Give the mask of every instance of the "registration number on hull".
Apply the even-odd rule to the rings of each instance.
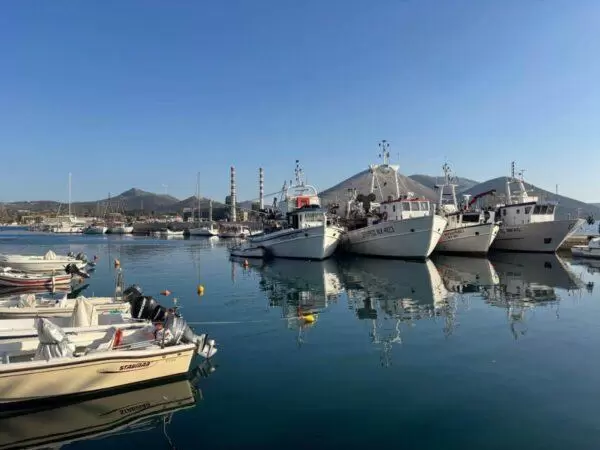
[[[380,235],[382,235],[388,233],[394,233],[395,231],[394,227],[392,226],[386,226],[388,227],[384,227],[372,230],[365,231],[361,233],[361,237],[363,238],[374,237]]]

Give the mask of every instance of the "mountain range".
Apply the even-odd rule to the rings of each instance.
[[[180,213],[185,208],[195,208],[197,204],[196,196],[191,196],[182,200],[169,195],[153,193],[133,188],[114,197],[93,201],[72,203],[71,208],[74,215],[102,215],[108,212],[125,212],[133,214]],[[369,170],[364,170],[320,193],[324,205],[335,203],[340,205],[339,213],[343,213],[352,192],[367,194],[371,189],[371,175]],[[557,217],[562,218],[579,216],[584,217],[589,216],[600,217],[600,203],[587,203],[553,193],[525,182],[529,195],[538,195],[541,199],[558,202]],[[440,196],[436,186],[443,179],[433,176],[416,174],[409,176],[399,175],[399,188],[401,192],[411,192],[415,195],[437,201]],[[490,201],[500,201],[505,191],[506,177],[499,177],[484,182],[480,182],[466,178],[459,178],[455,181],[459,198],[464,194],[473,195],[495,189],[497,197]],[[3,206],[10,212],[24,211],[49,213],[60,211],[65,214],[67,206],[55,201],[41,200],[5,203]],[[378,197],[394,196],[396,191],[392,174],[388,177],[380,176],[373,187]],[[220,218],[225,216],[228,206],[221,202],[213,202],[213,217]],[[209,200],[203,197],[199,203],[203,216],[207,216]],[[252,201],[238,202],[240,208],[250,209]]]

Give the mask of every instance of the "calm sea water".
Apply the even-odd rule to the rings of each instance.
[[[127,448],[292,448],[442,448],[446,449],[485,448],[595,449],[600,442],[600,366],[598,362],[600,306],[597,289],[600,268],[551,255],[495,253],[488,258],[438,257],[426,263],[357,258],[311,262],[279,260],[268,263],[250,261],[249,267],[228,258],[227,243],[216,239],[161,239],[129,237],[39,235],[4,230],[0,234],[0,253],[82,252],[100,259],[84,295],[111,295],[114,287],[114,258],[120,259],[127,284],[139,283],[147,294],[158,296],[166,288],[178,299],[183,316],[200,332],[206,331],[216,340],[220,350],[209,367],[203,365],[193,382],[181,381],[106,396],[0,422],[0,448],[21,436],[31,439],[18,447],[56,441],[74,449]],[[298,309],[318,311],[312,325],[298,320]],[[205,287],[204,296],[196,294],[199,283]],[[121,426],[111,435],[101,434]]]

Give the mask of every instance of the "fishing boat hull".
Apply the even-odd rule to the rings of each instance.
[[[196,350],[196,344],[182,344],[177,346],[139,350],[116,350],[94,353],[78,357],[49,359],[49,361],[36,361],[6,364],[0,364],[0,404],[7,405],[39,400],[51,397],[56,398],[77,394],[97,392],[180,375],[187,373]]]
[[[314,260],[322,260],[330,257],[336,250],[344,231],[341,228],[333,226],[318,226],[299,230],[293,229],[283,230],[250,239],[252,246],[259,247],[263,247],[268,254],[275,257]]]
[[[345,248],[348,252],[370,256],[413,259],[426,259],[431,254],[438,243],[447,224],[447,219],[437,215],[398,220],[383,221],[373,225],[349,231],[346,236]]]
[[[445,229],[435,249],[437,251],[447,253],[460,253],[477,254],[482,255],[488,253],[491,246],[498,233],[500,228],[499,224],[493,223],[485,223],[459,227],[452,229]]]
[[[575,219],[571,220],[551,221],[508,226],[502,225],[496,238],[493,242],[491,248],[497,250],[552,253],[557,251],[567,238],[571,235],[584,223],[584,219]]]

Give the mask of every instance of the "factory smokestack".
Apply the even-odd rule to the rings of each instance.
[[[263,167],[259,168],[259,209],[262,210],[264,209],[264,176]]]
[[[230,172],[230,184],[231,206],[231,220],[232,222],[236,222],[237,217],[236,216],[236,197],[235,174],[235,168],[231,165]]]

